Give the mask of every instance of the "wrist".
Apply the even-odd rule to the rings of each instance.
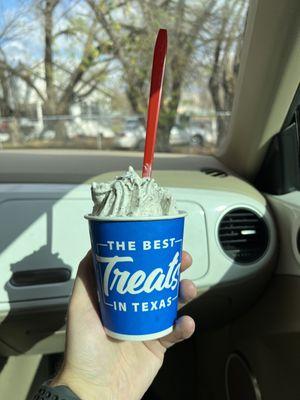
[[[82,400],[100,400],[117,399],[113,395],[110,389],[101,386],[93,382],[89,382],[80,376],[76,375],[70,371],[61,370],[57,376],[53,378],[49,385],[51,387],[63,386],[67,386],[71,390]]]

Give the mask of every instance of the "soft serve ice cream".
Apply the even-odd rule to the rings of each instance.
[[[129,167],[128,171],[123,175],[108,183],[93,183],[91,189],[92,197],[94,204],[92,215],[104,217],[121,217],[154,216],[177,215],[178,211],[176,208],[175,201],[170,193],[165,189],[161,187],[151,178],[142,178],[136,173],[132,167]]]

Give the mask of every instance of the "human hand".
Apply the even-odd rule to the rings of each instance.
[[[61,370],[51,383],[50,386],[66,385],[83,400],[136,400],[141,399],[161,367],[166,350],[175,344],[190,337],[193,333],[195,328],[194,320],[188,316],[183,316],[177,320],[173,332],[160,339],[142,342],[119,341],[108,337],[105,332],[99,316],[95,283],[91,252],[89,251],[79,266],[68,310],[66,341],[64,360]],[[197,294],[195,285],[190,280],[182,280],[180,284],[180,305],[192,300]],[[190,267],[192,260],[188,253],[183,252],[181,267],[181,272]]]

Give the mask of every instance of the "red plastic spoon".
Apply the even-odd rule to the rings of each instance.
[[[160,107],[163,81],[167,48],[167,30],[161,28],[158,33],[154,49],[151,82],[149,101],[148,108],[147,124],[145,145],[144,152],[143,166],[142,177],[151,177],[154,156],[154,152],[158,122]]]

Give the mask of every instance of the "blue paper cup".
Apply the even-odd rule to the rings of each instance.
[[[103,218],[90,215],[85,216],[89,221],[89,226],[98,296],[101,319],[107,334],[114,338],[122,340],[139,341],[150,340],[164,336],[172,331],[177,315],[178,296],[185,212],[174,216],[152,217],[127,217]]]

